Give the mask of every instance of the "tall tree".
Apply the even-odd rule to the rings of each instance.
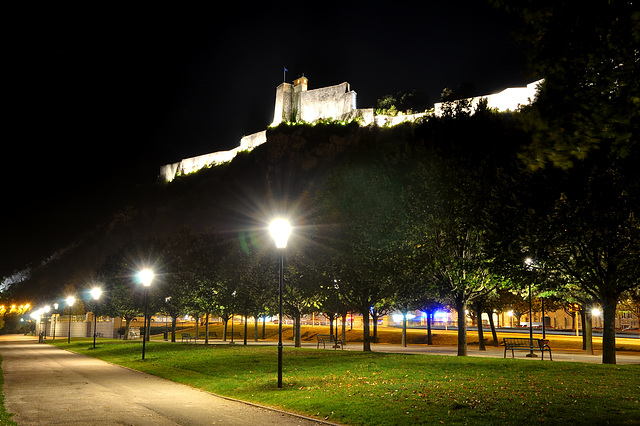
[[[531,73],[537,78],[544,78],[536,103],[527,109],[526,119],[533,134],[533,143],[523,156],[532,168],[539,168],[549,163],[562,168],[568,168],[590,155],[624,158],[637,148],[640,123],[640,52],[640,11],[634,0],[598,0],[585,7],[571,0],[492,0],[493,4],[511,13],[520,21],[515,35],[522,44]]]

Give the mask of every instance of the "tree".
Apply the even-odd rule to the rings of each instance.
[[[539,0],[493,0],[494,5],[507,11],[520,20],[516,34],[517,40],[523,45],[529,69],[536,78],[544,78],[536,102],[526,109],[525,120],[533,135],[533,143],[523,155],[531,168],[542,168],[548,163],[566,169],[590,155],[625,158],[638,147],[640,119],[640,51],[637,47],[640,42],[640,12],[632,0],[595,1],[587,8],[570,1]]]
[[[503,124],[492,114],[486,114],[480,117],[462,115],[429,120],[419,131],[424,138],[421,146],[417,146],[407,155],[412,159],[410,175],[412,184],[405,187],[403,194],[404,215],[403,220],[407,225],[407,245],[413,248],[416,261],[421,262],[426,281],[434,283],[438,287],[440,296],[454,305],[458,316],[458,355],[463,356],[467,355],[466,324],[466,312],[468,303],[488,293],[502,283],[501,277],[492,271],[493,256],[486,250],[486,202],[498,169],[510,158],[511,149],[497,150],[506,135]]]
[[[637,278],[640,274],[640,264],[636,261],[640,256],[640,206],[637,202],[640,198],[640,175],[637,171],[637,162],[627,159],[601,165],[599,161],[588,161],[574,168],[555,207],[549,214],[549,261],[559,271],[575,280],[582,290],[602,305],[604,322],[603,339],[603,363],[615,363],[615,314],[618,302],[623,294],[638,287]]]
[[[384,164],[384,149],[379,145],[373,144],[357,152],[357,157],[332,173],[323,186],[318,195],[318,212],[316,216],[318,233],[315,237],[317,245],[324,250],[327,261],[326,277],[339,282],[340,294],[347,303],[355,307],[363,315],[363,351],[371,351],[369,323],[370,309],[394,293],[388,279],[388,265],[393,256],[392,244],[397,238],[397,204],[398,189],[394,181],[394,176]]]

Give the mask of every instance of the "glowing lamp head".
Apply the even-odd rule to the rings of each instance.
[[[90,293],[92,297],[94,300],[98,300],[101,294],[101,289],[97,287],[96,287],[92,289],[91,289]]]
[[[275,242],[277,248],[282,249],[286,248],[288,238],[291,232],[291,227],[289,223],[286,219],[275,219],[270,223],[269,230],[271,235]]]
[[[75,302],[75,297],[71,296],[70,296],[66,298],[66,302],[67,306],[72,307]]]
[[[140,281],[145,287],[149,287],[154,277],[154,273],[150,270],[149,269],[145,269],[145,270],[140,271],[138,275]]]

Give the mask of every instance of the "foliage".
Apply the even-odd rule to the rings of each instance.
[[[533,143],[522,156],[531,167],[538,168],[550,163],[565,169],[589,156],[625,157],[638,148],[640,117],[640,49],[640,10],[632,0],[595,1],[588,7],[581,7],[573,1],[537,0],[493,0],[494,4],[508,11],[521,21],[516,36],[525,49],[529,68],[536,77],[544,79],[537,101],[525,110],[525,121],[533,133]]]
[[[386,115],[395,116],[401,111],[407,114],[411,114],[415,112],[425,111],[430,104],[428,95],[423,89],[413,89],[409,91],[402,91],[395,94],[388,94],[383,96],[376,101],[375,113],[378,115]]]

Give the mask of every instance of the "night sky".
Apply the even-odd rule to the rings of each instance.
[[[285,65],[288,82],[303,74],[308,77],[310,90],[347,81],[358,94],[358,108],[371,107],[385,94],[417,88],[428,91],[431,102],[437,102],[442,89],[472,82],[480,95],[533,81],[523,72],[521,55],[508,30],[515,24],[480,1],[431,2],[307,2],[268,5],[237,2],[188,8],[184,6],[100,8],[96,5],[68,8],[55,7],[13,10],[4,17],[12,23],[5,45],[4,78],[5,130],[2,146],[4,177],[1,184],[3,207],[0,278],[37,259],[73,222],[90,219],[89,211],[108,208],[112,195],[136,184],[154,183],[160,166],[183,158],[233,148],[244,135],[265,129],[272,122],[275,88],[282,82]]]

